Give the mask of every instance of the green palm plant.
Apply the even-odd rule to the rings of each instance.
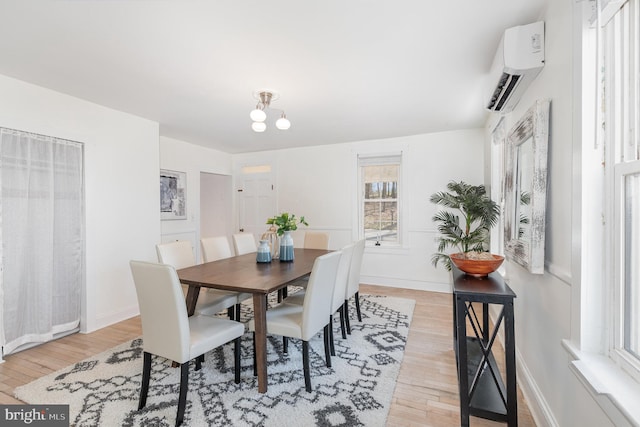
[[[451,270],[451,261],[448,254],[444,253],[448,248],[457,248],[459,252],[467,253],[471,251],[482,252],[487,252],[490,230],[497,222],[500,213],[498,205],[487,195],[484,185],[473,186],[462,181],[458,182],[452,181],[447,184],[447,192],[437,192],[430,197],[431,202],[450,210],[440,210],[432,219],[437,224],[437,228],[440,235],[438,247],[438,252],[432,255],[432,263],[436,268],[441,261],[447,270]]]

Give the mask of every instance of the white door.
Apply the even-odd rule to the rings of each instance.
[[[237,189],[239,221],[238,222],[238,231],[241,232],[253,233],[257,240],[269,228],[266,224],[267,219],[277,214],[276,209],[276,205],[275,190],[270,166],[268,167],[262,166],[260,167],[244,168],[240,173],[238,181],[239,185]]]

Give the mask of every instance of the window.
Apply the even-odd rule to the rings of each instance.
[[[360,235],[377,246],[397,245],[401,244],[399,231],[400,217],[400,197],[401,155],[390,155],[388,156],[364,157],[358,157],[360,193],[360,199],[359,203],[361,224],[360,229]]]
[[[640,262],[640,174],[640,144],[638,135],[640,107],[640,35],[639,0],[628,0],[604,26],[602,34],[603,70],[602,80],[603,88],[603,113],[604,131],[599,139],[604,143],[605,161],[605,188],[610,190],[612,194],[608,199],[607,218],[607,241],[612,242],[614,248],[607,259],[609,283],[613,283],[612,300],[613,336],[610,343],[610,356],[624,369],[640,379]]]

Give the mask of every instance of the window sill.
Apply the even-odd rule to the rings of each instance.
[[[615,425],[640,425],[640,383],[636,382],[631,376],[626,373],[608,357],[598,354],[580,351],[570,340],[563,340],[562,345],[574,359],[570,364],[570,369],[587,389]]]
[[[409,253],[409,249],[404,247],[400,245],[387,245],[375,246],[374,244],[368,245],[368,243],[365,247],[365,253],[380,254],[388,254],[401,255]]]

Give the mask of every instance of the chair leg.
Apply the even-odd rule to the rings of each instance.
[[[282,289],[279,289],[277,292],[277,302],[280,303],[282,302],[283,298],[283,293]]]
[[[235,306],[234,317],[235,318],[231,319],[239,322],[241,321],[241,307],[240,303],[237,303]]]
[[[256,347],[255,336],[255,332],[253,332],[253,374],[255,378],[257,375],[256,355]]]
[[[146,405],[146,401],[148,392],[150,378],[151,364],[151,354],[147,352],[144,352],[143,361],[143,365],[142,382],[141,386],[138,410],[142,409]]]
[[[234,320],[235,316],[234,310],[233,306],[227,308],[227,314],[230,320]]]
[[[359,292],[356,292],[355,295],[355,301],[357,313],[358,318],[359,322],[362,322],[362,319],[360,305],[359,296]]]
[[[305,388],[308,393],[312,391],[310,378],[309,355],[309,345],[308,341],[303,341],[303,367],[305,382]]]
[[[283,352],[284,354],[288,354],[288,338],[284,336],[283,337]]]
[[[330,324],[326,324],[324,328],[324,334],[323,332],[324,340],[324,345],[326,364],[327,368],[332,366],[331,361],[331,348],[330,339],[331,331],[330,333],[331,326]]]
[[[188,388],[189,362],[181,364],[181,378],[180,385],[178,406],[176,422],[176,427],[180,426],[183,422],[186,404],[186,400]]]
[[[196,363],[195,370],[198,371],[200,370],[205,357],[204,354],[202,354],[196,358]]]
[[[344,309],[344,305],[339,308],[340,320],[340,324],[342,336],[343,340],[347,338],[346,333],[345,314]]]
[[[345,300],[344,307],[344,313],[346,325],[347,333],[350,334],[351,334],[351,330],[349,314],[348,309],[349,304],[348,300]]]
[[[333,315],[330,315],[329,330],[330,335],[329,339],[330,343],[330,348],[331,356],[335,356],[334,336],[333,329]]]
[[[234,380],[236,384],[240,384],[240,364],[241,366],[240,360],[241,346],[240,337],[239,337],[234,340],[234,370],[235,376]],[[255,356],[255,351],[254,354]]]

